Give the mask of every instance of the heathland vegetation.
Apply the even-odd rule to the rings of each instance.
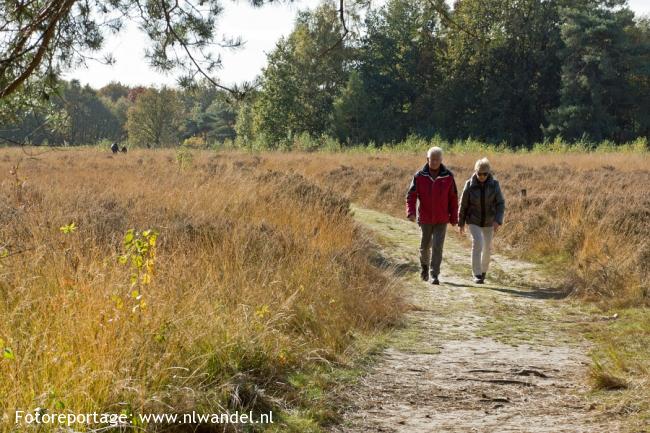
[[[0,415],[38,408],[52,411],[117,413],[274,410],[286,431],[304,432],[336,415],[330,391],[351,374],[349,368],[378,346],[383,331],[400,322],[408,305],[369,236],[351,219],[351,201],[403,218],[406,187],[430,145],[440,145],[460,187],[478,157],[489,156],[506,196],[507,218],[495,244],[500,252],[543,263],[558,290],[615,318],[605,326],[586,324],[584,332],[595,340],[593,378],[596,389],[624,388],[629,381],[650,381],[650,171],[648,137],[650,133],[650,28],[648,18],[635,17],[623,0],[459,0],[451,7],[444,1],[391,0],[372,10],[350,7],[341,14],[330,2],[299,14],[292,33],[278,42],[256,84],[227,90],[204,72],[190,71],[177,88],[132,87],[115,82],[98,89],[59,78],[84,52],[103,46],[102,24],[118,31],[122,23],[97,21],[111,12],[127,17],[139,0],[85,3],[52,1],[3,3],[0,26],[5,31],[0,62],[0,143],[25,147],[2,149],[0,159]],[[214,41],[214,20],[223,8],[214,0],[208,13],[152,1],[136,15],[154,43],[149,60],[163,70],[193,64],[190,53]],[[107,148],[113,141],[129,147],[128,153],[111,155]],[[650,412],[650,408],[632,402],[623,409]],[[212,71],[220,66],[216,59],[206,59]],[[4,418],[0,431],[14,431]]]
[[[377,266],[376,247],[351,219],[348,205],[353,201],[403,218],[405,189],[412,173],[424,163],[423,150],[430,142],[403,144],[414,151],[356,148],[343,152],[261,152],[180,150],[138,150],[112,156],[104,147],[54,150],[34,155],[31,150],[4,149],[0,163],[3,174],[0,267],[2,371],[2,412],[38,407],[76,412],[99,411],[133,413],[164,411],[275,410],[286,429],[299,431],[337,416],[330,392],[350,374],[337,368],[354,366],[380,342],[374,336],[399,322],[406,306],[399,287]],[[594,383],[597,388],[617,387],[648,378],[650,331],[648,278],[650,186],[647,152],[631,148],[626,152],[587,152],[564,148],[564,152],[503,152],[469,143],[463,152],[458,142],[446,155],[445,162],[455,173],[458,186],[471,172],[476,157],[488,154],[507,198],[508,217],[496,243],[499,251],[545,263],[552,278],[564,292],[620,318],[609,326],[584,328],[597,343],[594,352]]]
[[[114,156],[93,150],[56,151],[29,158],[19,149],[1,152],[0,269],[0,412],[4,417],[0,431],[13,431],[13,411],[42,408],[51,412],[86,413],[206,412],[272,410],[286,428],[330,416],[330,407],[313,395],[328,381],[317,373],[357,361],[372,345],[375,332],[397,322],[404,307],[397,288],[373,263],[371,242],[349,217],[349,200],[294,173],[258,170],[254,159],[246,157],[225,161],[221,155],[205,154],[181,165],[171,152]]]

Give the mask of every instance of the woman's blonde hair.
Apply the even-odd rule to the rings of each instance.
[[[476,161],[475,166],[475,170],[476,172],[480,172],[482,170],[489,172],[491,172],[491,168],[490,163],[488,159],[484,157]]]

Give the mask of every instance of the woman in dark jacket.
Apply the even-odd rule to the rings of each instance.
[[[459,230],[462,235],[467,222],[472,238],[472,269],[475,283],[483,285],[489,265],[493,237],[503,223],[505,207],[505,201],[498,182],[492,175],[490,164],[486,157],[477,161],[475,165],[475,171],[471,178],[465,183],[460,200],[459,213]]]

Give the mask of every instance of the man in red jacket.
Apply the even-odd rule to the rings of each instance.
[[[458,195],[453,173],[442,164],[442,149],[438,147],[431,147],[427,153],[427,164],[414,175],[407,194],[406,201],[407,218],[412,221],[416,221],[416,203],[419,199],[419,205],[417,209],[417,221],[421,229],[422,236],[420,246],[421,278],[426,282],[429,278],[429,270],[432,284],[439,284],[440,267],[447,224],[458,225]]]

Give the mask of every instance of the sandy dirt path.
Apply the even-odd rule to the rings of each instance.
[[[473,284],[471,277],[468,242],[447,231],[440,287],[418,280],[418,258],[419,228],[416,224],[355,206],[355,218],[374,233],[382,246],[381,259],[402,274],[399,281],[406,285],[411,308],[402,327],[391,335],[388,343],[366,375],[346,391],[348,404],[341,424],[331,428],[331,432],[550,432],[622,432],[620,419],[599,413],[586,380],[590,364],[588,343],[571,329],[575,323],[602,319],[564,298],[562,293],[548,288],[543,273],[531,264],[495,255],[485,286]]]

